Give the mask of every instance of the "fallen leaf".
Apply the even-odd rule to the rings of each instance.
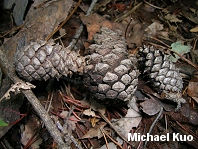
[[[93,128],[89,128],[91,129],[82,137],[82,139],[86,138],[90,138],[97,137],[99,139],[103,136],[101,132],[101,131],[104,127],[106,124],[105,122],[101,122],[101,123],[97,125]]]
[[[121,11],[125,11],[127,8],[126,4],[122,3],[116,3],[115,5],[118,10]]]
[[[160,31],[164,29],[163,24],[157,23],[159,22],[155,22],[153,23],[146,28],[148,29],[144,30],[148,32],[148,34],[150,34],[152,36],[156,36],[156,34],[159,30]]]
[[[130,103],[130,105],[128,105],[129,108],[125,117],[118,119],[114,119],[113,118],[112,123],[121,134],[127,138],[127,135],[133,127],[137,127],[139,124],[142,118],[137,107],[136,101],[135,98],[136,97],[132,98],[132,102],[136,102],[134,103]]]
[[[182,46],[181,42],[176,42],[171,44],[172,50],[173,51],[174,51],[180,54],[181,55],[185,54],[186,53],[190,52],[190,50],[192,47],[191,46],[183,45]],[[180,57],[178,55],[174,54],[175,57],[172,56],[171,55],[169,59],[173,62],[176,62]]]
[[[88,34],[88,40],[93,40],[93,37],[96,32],[100,32],[100,28],[102,27],[106,27],[113,30],[117,29],[121,30],[123,35],[124,35],[126,28],[126,24],[119,23],[108,21],[110,20],[107,20],[103,17],[95,13],[93,14],[88,15],[90,16],[81,16],[82,23],[86,25]],[[84,47],[85,45],[85,50],[90,44],[86,42],[85,42]]]
[[[24,128],[25,129],[20,131],[22,131],[21,139],[21,143],[24,145],[26,145],[30,140],[31,139],[35,137],[35,133],[36,129],[39,129],[39,121],[37,117],[35,116],[31,116]],[[42,143],[42,141],[41,137],[38,137],[35,142],[31,144],[30,148],[33,148],[38,149],[40,144]]]
[[[142,25],[137,23],[137,24],[134,25],[132,30],[133,30],[133,32],[129,30],[131,29],[129,29],[127,30],[127,34],[125,35],[127,35],[126,40],[127,38],[127,43],[128,47],[134,49],[132,48],[138,47],[142,45],[142,41],[144,30],[142,27]]]
[[[95,110],[93,111],[98,111],[99,109],[100,113],[105,114],[106,110],[106,107],[103,105],[93,100],[92,100],[90,104],[91,109]]]
[[[198,25],[197,27],[190,29],[190,32],[198,32]]]
[[[88,40],[92,40],[93,38],[93,36],[96,32],[100,32],[100,28],[103,26],[107,27],[111,29],[112,29],[112,24],[111,22],[107,20],[103,17],[95,13],[93,14],[92,14],[88,16],[81,16],[81,19],[83,23],[84,24],[86,25],[88,33]]]
[[[191,97],[196,101],[194,102],[198,103],[198,97]]]
[[[198,103],[198,89],[197,91],[198,85],[198,77],[197,73],[198,73],[197,71],[195,71],[188,85],[187,92],[187,94],[191,97]]]
[[[90,120],[92,127],[95,127],[96,123],[99,122],[100,119],[99,119],[95,117],[93,118],[90,119]]]
[[[0,127],[2,127],[5,126],[3,127],[8,126],[8,124],[2,120],[0,118]]]
[[[26,90],[27,90],[37,87],[32,84],[28,82],[23,83],[25,82],[18,82],[14,84],[3,96],[0,100],[0,101],[4,99],[5,98],[6,99],[10,99],[10,92],[12,92],[16,94],[20,92],[21,89]]]
[[[189,83],[187,92],[190,97],[197,97],[198,99],[198,89],[197,91],[198,86],[198,82],[192,81],[189,82]]]
[[[161,106],[156,100],[152,99],[148,99],[143,102],[141,103],[140,104],[142,108],[143,112],[149,115],[153,115],[157,114],[160,110]]]
[[[91,110],[91,108],[84,110],[83,113],[85,115],[95,117],[95,112]]]
[[[169,21],[172,22],[176,23],[177,22],[181,23],[183,21],[179,19],[178,19],[176,15],[174,14],[167,14],[164,18]]]

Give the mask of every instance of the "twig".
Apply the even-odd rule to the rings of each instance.
[[[69,143],[71,140],[78,149],[83,149],[77,141],[67,130],[66,128],[65,130],[63,126],[62,126],[57,118],[58,117],[53,117],[53,118],[56,123],[57,127],[61,130],[64,135],[65,142],[67,142],[69,147],[70,143]]]
[[[15,31],[21,28],[26,24],[24,22],[23,24],[12,29],[5,33],[4,35],[0,36],[0,38],[3,38],[4,37],[13,31]]]
[[[195,68],[198,69],[198,66],[193,63],[189,60],[184,57],[178,53],[172,50],[171,51],[171,47],[160,40],[154,37],[151,37],[151,39],[153,39],[161,43],[170,49],[168,49],[168,50],[174,53],[179,56],[182,60],[186,61],[187,63],[191,65]],[[195,42],[196,42],[196,41],[195,40]]]
[[[120,148],[123,149],[121,145],[117,142],[110,136],[109,136],[107,132],[103,129],[102,133],[103,133],[113,142]]]
[[[157,9],[165,9],[154,5],[150,3],[145,0],[143,0],[145,3]]]
[[[83,30],[83,25],[80,25],[80,26],[75,35],[73,39],[67,47],[67,49],[72,50],[74,47],[77,41],[76,38],[77,40],[80,36]],[[85,16],[91,15],[90,14],[98,0],[92,0],[92,2]]]
[[[158,120],[161,115],[163,111],[163,107],[162,106],[158,115],[150,127],[149,131],[148,132],[149,135],[153,129],[154,126]],[[144,148],[146,148],[147,142],[147,141],[146,139],[144,146]]]
[[[125,14],[119,18],[116,19],[115,22],[119,22],[124,19],[124,18],[128,16],[136,10],[142,5],[142,2],[141,2],[138,4],[132,9]]]
[[[127,31],[133,19],[131,18],[128,24],[127,25],[125,32],[125,40],[127,37]]]
[[[150,38],[155,40],[159,42],[169,48],[170,48],[172,47],[168,45],[162,41],[156,38],[151,36]]]
[[[84,131],[78,123],[76,125],[77,127],[82,133],[84,136],[86,134],[85,129]],[[90,138],[87,138],[89,142],[91,145],[91,146],[95,146],[94,145],[92,142]],[[80,138],[79,134],[77,132],[77,134],[79,137]],[[85,144],[83,143],[85,146],[87,146]],[[83,141],[82,140],[82,142],[83,142]],[[86,148],[87,148],[88,147],[86,147]]]
[[[79,0],[76,6],[69,15],[66,19],[66,20],[62,22],[60,26],[51,33],[46,39],[47,42],[60,28],[69,20],[76,10],[80,4],[82,0]]]
[[[192,58],[192,62],[195,63],[196,59],[195,61],[195,57],[194,50],[196,49],[197,41],[197,37],[194,41],[194,44],[192,49],[190,53],[190,54]]]
[[[51,0],[47,0],[43,2],[42,2],[33,8],[36,9],[37,9],[49,2],[50,4]]]
[[[176,120],[177,125],[178,125],[184,130],[195,137],[197,139],[198,139],[198,135],[197,135],[192,131],[185,127],[180,123],[177,121]]]
[[[104,133],[100,127],[101,134],[102,133],[105,140],[106,148],[109,149],[108,142],[106,137]]]
[[[191,65],[195,68],[198,69],[198,66],[193,63],[189,60],[184,57],[178,53],[172,50],[169,50],[179,56],[182,60],[186,61],[187,63]]]

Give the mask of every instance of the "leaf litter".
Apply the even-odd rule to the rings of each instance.
[[[108,143],[104,143],[104,137],[102,130],[107,131],[114,141],[118,137],[122,139],[118,134],[114,133],[117,131],[127,138],[127,133],[134,131],[143,134],[149,130],[161,108],[163,106],[164,110],[162,114],[158,119],[151,132],[154,134],[162,134],[168,132],[184,132],[188,129],[196,133],[194,138],[197,139],[197,127],[198,123],[197,110],[198,99],[197,86],[197,80],[196,73],[193,72],[185,81],[183,94],[189,102],[183,106],[177,114],[173,110],[173,102],[161,100],[160,95],[147,85],[140,82],[138,88],[139,95],[137,99],[132,99],[127,107],[106,107],[98,103],[86,99],[85,93],[81,86],[74,83],[65,82],[66,85],[60,82],[55,81],[48,91],[40,90],[36,87],[35,92],[43,105],[49,109],[49,113],[55,115],[65,128],[79,140],[84,148],[102,148],[106,146],[110,148],[115,148],[115,144],[108,140]],[[191,50],[197,51],[197,46],[196,42],[197,38],[196,32],[198,23],[197,18],[197,4],[191,0],[187,5],[185,1],[151,1],[151,3],[144,3],[138,7],[134,7],[142,2],[102,0],[98,2],[94,9],[94,13],[88,16],[83,15],[88,10],[89,3],[85,1],[80,4],[79,8],[73,16],[74,21],[65,24],[55,36],[56,37],[63,36],[62,39],[58,38],[64,45],[68,45],[70,40],[68,38],[72,39],[76,30],[82,22],[86,27],[86,32],[83,32],[81,39],[77,43],[77,47],[82,51],[86,49],[92,41],[94,33],[99,32],[102,25],[114,30],[119,28],[126,38],[129,52],[135,52],[136,48],[149,43],[164,49],[169,48],[187,59],[191,60]],[[23,132],[21,143],[25,146],[30,138],[28,135],[35,136],[33,129],[37,122],[29,118]],[[45,133],[45,136],[39,134],[36,142],[36,146],[33,142],[30,146],[36,148],[40,146],[47,148],[47,146],[56,147],[49,134]],[[179,141],[174,143],[168,142],[148,142],[147,147],[150,148],[173,148],[177,147],[181,149],[182,145]],[[26,84],[25,88],[18,86],[11,88],[8,92],[5,97],[9,97],[9,92],[13,92],[20,91],[20,89],[31,89],[32,87]],[[185,62],[181,58],[174,54],[171,58],[173,62],[177,62],[179,66]],[[143,147],[143,143],[136,142],[132,146],[134,148]],[[178,121],[184,125],[183,130],[175,129],[179,126]],[[128,148],[130,145],[123,141],[121,144],[123,148]],[[158,38],[161,42],[152,41],[153,37]],[[105,119],[100,116],[99,111],[108,118]],[[196,148],[196,143],[191,142],[190,146]],[[54,95],[49,101],[49,93]],[[186,142],[185,147],[189,147],[188,142]],[[134,8],[136,8],[133,12],[129,11]],[[116,19],[121,21],[115,23]],[[46,144],[40,141],[45,140]],[[10,38],[8,35],[6,38]]]

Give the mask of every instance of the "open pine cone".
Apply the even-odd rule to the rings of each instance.
[[[82,74],[85,63],[84,58],[74,51],[69,50],[65,48],[58,44],[56,44],[52,41],[48,42],[39,40],[41,41],[33,42],[29,45],[18,51],[17,52],[15,56],[15,61],[16,71],[17,71],[19,75],[27,81],[40,80],[47,80],[51,77],[52,78],[54,77],[58,79],[62,76],[72,75],[73,72],[77,72]]]
[[[121,31],[113,31],[105,27],[101,27],[101,34],[95,33],[94,38],[95,44],[90,45],[89,50],[89,55],[86,56],[86,65],[84,70],[85,84],[88,88],[91,93],[91,95],[95,97],[100,101],[104,103],[109,103],[111,104],[120,102],[119,103],[131,100],[131,98],[136,90],[137,86],[139,72],[137,69],[136,64],[137,60],[136,57],[127,53],[126,42],[122,35]]]
[[[164,54],[164,53],[159,50],[155,49],[153,46],[149,47],[150,46],[143,46],[145,47],[139,49],[139,53],[140,57],[139,60],[141,70],[144,76],[153,87],[165,98],[172,101],[177,102],[177,106],[176,110],[180,108],[181,107],[181,103],[185,103],[186,101],[182,97],[181,91],[182,91],[183,86],[183,82],[182,78],[179,73],[179,71],[175,66],[169,59],[169,55]]]

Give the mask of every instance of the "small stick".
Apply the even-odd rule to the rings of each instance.
[[[153,39],[163,44],[169,48],[169,52],[170,51],[174,53],[179,56],[182,60],[186,61],[187,63],[191,65],[195,68],[198,69],[198,66],[193,63],[189,60],[184,57],[178,53],[170,49],[171,47],[160,40],[154,37],[151,37],[151,39]]]
[[[102,133],[105,140],[106,148],[109,149],[108,142],[106,137],[104,133],[100,127],[101,134]]]
[[[198,66],[193,63],[189,60],[184,57],[178,53],[169,49],[169,50],[177,55],[183,60],[187,62],[187,63],[191,65],[195,68],[198,69]]]
[[[165,9],[154,5],[150,3],[145,0],[143,0],[145,3],[157,9]]]
[[[132,13],[142,5],[142,2],[141,2],[138,4],[132,9],[125,14],[119,18],[116,19],[115,22],[119,22],[124,19],[124,18],[128,16]]]
[[[190,53],[190,54],[192,58],[192,62],[195,63],[196,60],[195,59],[194,51],[196,47],[197,43],[197,37],[194,41],[194,44],[192,49]]]
[[[148,132],[149,135],[153,129],[154,126],[158,120],[161,115],[163,111],[163,107],[162,106],[158,115],[150,127],[149,131]],[[147,141],[146,139],[144,146],[144,148],[146,148],[147,142]]]
[[[182,124],[177,121],[176,120],[177,125],[178,125],[187,132],[194,136],[197,140],[198,139],[198,135],[197,135],[192,131],[187,128],[185,128]]]
[[[108,138],[122,149],[123,149],[121,145],[117,142],[110,136],[109,136],[107,132],[103,129],[102,133],[104,133]]]
[[[17,30],[21,28],[26,24],[24,22],[23,24],[12,29],[5,33],[4,35],[0,36],[2,39],[4,37],[13,31]]]
[[[168,45],[162,41],[154,37],[150,37],[150,38],[155,40],[159,42],[169,48],[170,48],[172,47]]]

